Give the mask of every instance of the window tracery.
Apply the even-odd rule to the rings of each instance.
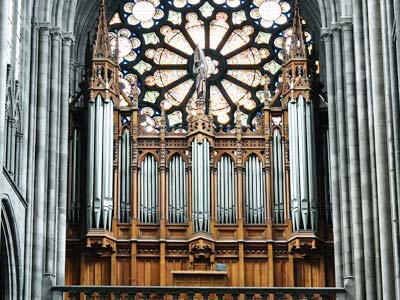
[[[165,109],[168,129],[182,132],[186,129],[189,116],[196,114],[195,74],[193,73],[194,51],[197,46],[205,52],[207,67],[206,113],[213,117],[216,129],[228,130],[234,127],[238,106],[243,126],[253,128],[257,125],[256,118],[261,115],[264,103],[269,96],[264,86],[271,81],[269,94],[273,94],[281,75],[284,44],[290,44],[291,30],[289,20],[292,14],[291,1],[267,0],[242,1],[236,0],[171,0],[167,1],[151,0],[122,0],[119,9],[110,21],[110,29],[111,46],[114,50],[118,44],[121,73],[121,84],[125,92],[132,97],[135,92],[139,95],[139,110],[141,117],[141,124],[147,132],[158,132],[160,127],[161,109]],[[307,42],[312,45],[311,33],[306,32]]]

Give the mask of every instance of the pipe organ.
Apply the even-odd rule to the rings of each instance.
[[[209,232],[210,228],[210,146],[207,139],[200,140],[194,139],[192,143],[192,216],[194,232]]]
[[[265,178],[264,173],[261,162],[257,156],[253,155],[249,157],[246,163],[245,170],[245,200],[246,222],[249,224],[264,224],[266,219],[265,214]]]
[[[216,117],[203,97],[196,100],[196,89],[190,88],[187,96],[190,100],[185,127],[175,128],[170,124],[179,114],[166,116],[166,104],[156,116],[155,130],[150,129],[149,113],[152,107],[143,107],[136,76],[131,88],[133,97],[127,97],[117,60],[119,54],[111,52],[103,5],[97,37],[84,96],[86,103],[73,109],[73,121],[70,127],[70,181],[66,279],[68,284],[161,286],[182,285],[279,286],[334,286],[333,245],[328,188],[324,173],[328,158],[322,128],[326,127],[326,113],[313,89],[313,69],[308,58],[298,8],[295,12],[289,52],[284,52],[280,80],[273,86],[266,80],[262,107],[251,126],[244,126],[240,101],[230,108],[234,125],[223,129],[215,125]],[[207,78],[198,77],[199,85],[208,86]],[[227,271],[216,270],[222,263]],[[146,94],[146,101],[151,102],[152,98]],[[80,135],[76,128],[83,128]]]
[[[172,224],[185,224],[187,221],[187,195],[186,164],[181,155],[175,155],[169,163],[168,184],[168,221]]]
[[[125,223],[129,223],[131,216],[131,203],[130,199],[131,181],[131,149],[130,136],[129,129],[125,128],[122,135],[121,139],[120,158],[121,165],[120,180],[120,211],[119,218],[120,222]]]
[[[158,164],[156,160],[153,155],[149,155],[144,158],[141,164],[139,178],[140,176],[140,221],[145,224],[158,223],[158,217],[159,213],[158,204],[159,195],[158,190],[159,190],[158,173]]]
[[[217,165],[217,222],[220,224],[235,224],[237,219],[236,214],[236,178],[234,168],[234,162],[229,155],[223,155],[219,161]]]
[[[284,208],[284,167],[283,154],[284,156],[281,131],[277,127],[273,132],[272,148],[273,158],[273,186],[274,208],[274,217],[275,223],[279,224],[283,224],[285,220],[284,213],[285,213]]]

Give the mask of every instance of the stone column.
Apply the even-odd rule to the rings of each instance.
[[[37,84],[38,52],[38,45],[39,33],[38,24],[33,20],[32,25],[31,54],[31,68],[29,76],[30,80],[29,91],[29,108],[27,111],[29,115],[28,125],[25,130],[26,136],[25,143],[26,141],[27,154],[26,197],[28,203],[34,203],[34,190],[35,164],[36,116]],[[34,205],[30,205],[27,211],[25,231],[25,259],[24,266],[26,271],[24,274],[24,279],[26,286],[24,290],[24,299],[29,299],[31,294],[31,270],[32,262],[33,216]]]
[[[361,300],[365,299],[365,285],[363,241],[362,222],[361,196],[360,185],[360,168],[357,120],[357,109],[355,85],[354,47],[353,44],[353,27],[351,18],[342,19],[342,30],[343,34],[344,56],[346,95],[346,112],[348,140],[349,170],[351,213],[351,223],[353,247],[354,267],[354,274],[356,298]]]
[[[375,253],[374,248],[370,245],[374,245],[373,222],[373,214],[371,205],[372,201],[372,185],[371,180],[369,136],[368,130],[364,130],[368,127],[368,110],[366,80],[366,58],[364,50],[365,45],[363,35],[363,23],[362,4],[360,0],[353,0],[353,7],[354,42],[360,49],[354,57],[355,66],[357,107],[357,117],[359,148],[360,170],[361,195],[362,203],[361,209],[362,213],[363,238],[364,248],[365,287],[365,299],[376,299],[376,284]]]
[[[339,159],[340,197],[342,221],[342,237],[343,245],[344,277],[345,281],[353,277],[353,263],[352,256],[351,233],[350,205],[349,194],[349,185],[348,166],[347,147],[346,120],[345,121],[346,109],[343,91],[344,91],[343,81],[342,48],[342,37],[340,28],[335,28],[333,32],[334,40],[334,50],[336,93],[336,100],[337,116],[339,154],[338,159]]]
[[[397,73],[398,87],[399,90],[400,86],[400,24],[400,2],[396,0],[393,0],[394,16],[396,26],[395,29],[396,42],[396,46],[397,52],[396,50],[397,58]],[[400,89],[399,92],[400,94]]]
[[[342,250],[341,213],[339,181],[339,174],[337,138],[336,105],[334,81],[333,51],[332,40],[332,32],[327,30],[323,34],[323,39],[325,46],[326,63],[328,102],[329,135],[329,145],[330,167],[330,182],[333,221],[335,264],[335,278],[337,287],[343,287],[343,263]]]
[[[32,290],[31,299],[36,300],[42,300],[42,294],[43,264],[44,252],[44,223],[45,217],[44,213],[47,202],[46,183],[46,145],[47,141],[48,113],[48,73],[49,39],[50,31],[47,22],[39,25],[38,78],[37,110],[36,133],[35,169],[34,186],[33,243],[32,281]]]
[[[0,38],[2,42],[0,44],[0,121],[0,157],[0,165],[2,168],[4,161],[4,127],[5,111],[6,89],[7,65],[6,55],[7,49],[8,21],[8,9],[9,1],[2,1],[0,5]]]
[[[399,166],[400,162],[399,143],[399,110],[398,101],[399,97],[397,83],[396,60],[394,42],[392,39],[393,30],[393,6],[390,1],[386,0],[380,2],[381,12],[382,37],[383,41],[382,45],[384,50],[383,55],[385,92],[386,98],[386,112],[388,139],[389,159],[390,197],[391,201],[392,221],[393,238],[394,260],[396,295],[397,300],[400,296],[399,284],[400,280],[399,242],[398,205],[398,199],[400,191],[400,170]]]
[[[45,271],[47,275],[55,276],[54,268],[55,264],[55,250],[56,220],[56,200],[57,160],[58,125],[59,107],[59,73],[60,59],[61,39],[61,35],[58,27],[51,30],[51,60],[50,101],[49,126],[49,140],[48,163],[49,168],[48,172],[47,203],[47,215],[46,238],[46,252]]]
[[[363,28],[364,48],[366,59],[365,65],[366,75],[367,96],[368,118],[368,127],[369,145],[370,153],[369,151],[371,186],[371,190],[372,204],[368,204],[370,208],[372,207],[373,232],[372,234],[374,238],[374,249],[371,249],[374,253],[376,281],[376,287],[377,299],[382,299],[381,264],[380,244],[378,214],[377,178],[376,167],[375,133],[374,126],[374,115],[372,93],[372,82],[371,75],[369,33],[368,20],[369,16],[368,13],[367,0],[362,0],[362,14],[364,18],[363,23]]]
[[[388,148],[385,106],[385,101],[390,99],[385,99],[383,92],[384,91],[383,70],[383,61],[382,36],[379,0],[371,0],[367,2],[369,15],[368,17],[370,44],[371,62],[371,74],[374,120],[375,139],[376,161],[379,225],[380,247],[381,253],[382,293],[383,299],[395,299],[394,276],[393,242],[392,235],[391,212],[389,186],[389,178],[388,157],[387,146]]]
[[[65,276],[66,236],[66,220],[67,198],[68,157],[68,133],[69,111],[69,89],[70,83],[69,78],[70,66],[70,57],[72,41],[71,34],[67,33],[63,34],[62,45],[61,96],[59,115],[60,121],[60,137],[59,142],[60,146],[59,161],[59,182],[58,201],[57,246],[56,285],[61,285],[65,284],[64,280]]]

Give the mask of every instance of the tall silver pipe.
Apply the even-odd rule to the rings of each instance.
[[[101,178],[103,171],[103,164],[102,160],[103,152],[103,105],[102,100],[100,96],[98,96],[95,103],[96,128],[95,135],[95,148],[94,185],[94,214],[95,218],[94,223],[94,228],[100,228],[100,222],[102,203],[102,185]]]
[[[279,223],[278,216],[278,200],[279,202],[278,196],[279,192],[278,191],[278,177],[277,154],[277,134],[278,130],[276,129],[275,128],[273,135],[273,145],[272,143],[273,149],[273,185],[274,191],[273,189],[274,203],[274,219],[275,223]]]
[[[283,151],[282,136],[280,131],[278,131],[278,154],[277,158],[278,164],[278,187],[279,191],[278,195],[279,199],[278,203],[279,207],[278,206],[279,216],[279,223],[283,223],[284,221],[284,198],[283,194],[284,188],[283,182],[284,178],[284,174],[283,169],[284,165],[283,156]]]
[[[306,139],[308,147],[307,156],[308,166],[307,164],[308,172],[309,183],[308,188],[310,205],[311,221],[311,228],[314,232],[318,230],[318,202],[316,188],[317,190],[316,179],[316,164],[314,134],[314,103],[310,102],[306,104],[306,130],[307,132]]]
[[[95,124],[96,120],[96,106],[95,102],[89,102],[88,107],[88,150],[87,157],[88,161],[87,174],[87,201],[86,214],[87,228],[90,229],[94,224],[93,216],[94,198],[94,185],[95,163],[95,134],[94,130],[96,126]]]
[[[102,210],[103,224],[103,228],[108,229],[108,205],[107,201],[108,191],[108,152],[109,134],[109,130],[110,125],[108,117],[108,112],[109,102],[103,102],[103,132],[102,140],[103,146],[102,160],[103,168],[103,172],[100,176],[102,185]]]

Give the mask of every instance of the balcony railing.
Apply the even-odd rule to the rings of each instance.
[[[60,295],[60,299],[78,300],[178,300],[323,300],[346,299],[345,289],[341,288],[300,288],[296,287],[286,288],[254,288],[232,287],[142,287],[120,286],[57,286],[53,288],[54,295]]]

